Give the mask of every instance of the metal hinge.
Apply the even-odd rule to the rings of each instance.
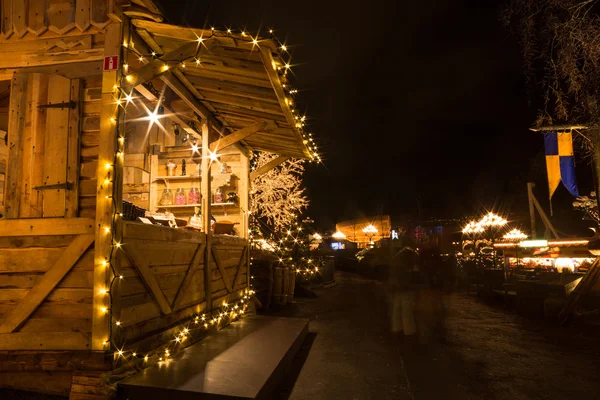
[[[69,182],[65,182],[65,183],[46,185],[39,186],[32,188],[35,190],[45,190],[58,189],[62,189],[71,190],[73,185]]]
[[[72,101],[66,102],[52,104],[40,105],[39,104],[38,109],[49,108],[58,108],[62,109],[67,108],[75,109],[77,107],[77,103],[75,101],[71,100]]]

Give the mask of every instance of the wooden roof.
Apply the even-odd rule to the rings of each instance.
[[[253,149],[289,156],[303,158],[312,158],[313,154],[309,148],[312,138],[302,128],[300,117],[293,110],[293,99],[285,80],[286,66],[279,52],[278,43],[271,39],[259,39],[258,44],[253,43],[254,38],[246,34],[236,34],[220,31],[189,28],[137,19],[133,19],[133,24],[138,34],[152,51],[156,52],[156,57],[175,53],[191,43],[198,43],[198,38],[204,38],[198,56],[200,64],[194,62],[195,58],[187,56],[185,65],[177,64],[178,69],[171,71],[212,115],[222,127],[222,133],[230,133],[264,122],[264,128],[244,139],[244,144]]]

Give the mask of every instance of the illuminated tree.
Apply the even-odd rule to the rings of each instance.
[[[260,222],[274,233],[280,233],[289,229],[309,203],[308,199],[305,195],[305,189],[302,185],[302,176],[304,172],[304,160],[296,159],[291,159],[256,178],[252,183],[250,199],[252,204],[250,210],[255,221]],[[259,168],[277,157],[271,153],[259,152],[253,160],[255,168]]]
[[[539,89],[543,103],[543,107],[536,122],[537,126],[566,124],[570,125],[579,124],[585,125],[588,129],[577,131],[580,142],[594,161],[596,168],[596,175],[600,176],[600,19],[600,3],[596,0],[512,0],[502,15],[505,25],[516,34],[521,44],[529,86],[532,93]]]

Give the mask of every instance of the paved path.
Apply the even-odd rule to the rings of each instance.
[[[600,399],[600,337],[581,330],[558,328],[542,321],[532,321],[522,318],[498,305],[489,305],[472,296],[453,294],[445,299],[447,311],[445,336],[438,342],[428,345],[411,344],[390,334],[384,284],[354,274],[338,273],[336,286],[317,290],[318,299],[297,299],[296,304],[273,314],[311,318],[310,332],[312,333],[277,395],[277,399],[305,400],[332,399],[412,399],[420,400],[439,399],[507,399]]]

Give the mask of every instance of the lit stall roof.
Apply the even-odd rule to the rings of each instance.
[[[247,33],[235,33],[210,29],[195,29],[138,19],[134,19],[132,23],[137,33],[154,55],[146,60],[159,59],[164,55],[181,54],[178,60],[168,63],[169,71],[162,77],[163,81],[169,76],[180,81],[202,106],[208,115],[201,116],[215,122],[221,134],[225,135],[244,129],[250,129],[257,132],[246,137],[242,143],[252,149],[270,152],[285,156],[304,158],[320,161],[312,135],[304,130],[304,117],[295,110],[294,91],[287,82],[288,64],[283,60],[281,45],[275,40],[254,37]],[[196,52],[188,50],[195,43],[199,45]]]

